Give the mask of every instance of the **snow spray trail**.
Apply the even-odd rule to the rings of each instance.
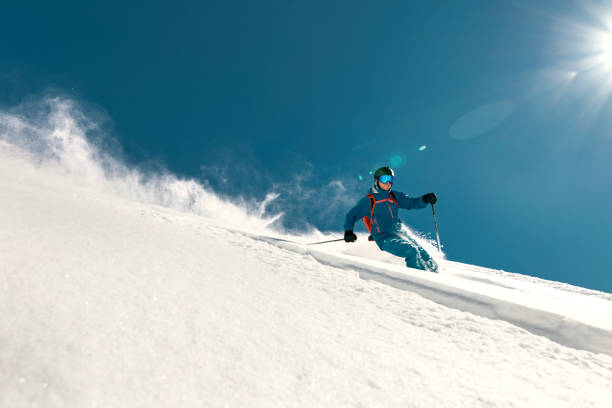
[[[59,97],[49,97],[33,102],[25,103],[7,111],[0,111],[0,153],[25,160],[48,171],[50,177],[54,175],[63,177],[70,185],[86,188],[92,191],[206,216],[222,219],[229,224],[238,227],[247,227],[255,231],[264,231],[283,215],[267,215],[266,207],[276,196],[270,193],[262,203],[240,199],[229,200],[221,197],[193,179],[182,179],[161,169],[154,172],[141,170],[127,165],[121,159],[120,148],[110,149],[112,142],[104,132],[105,114],[94,111],[84,112],[82,107],[74,101]]]
[[[416,293],[439,304],[487,318],[503,320],[522,328],[534,334],[543,336],[562,345],[576,349],[612,355],[612,323],[609,317],[612,313],[612,303],[604,294],[583,305],[581,310],[567,310],[563,300],[554,301],[535,298],[538,294],[523,294],[519,287],[511,284],[504,285],[502,280],[495,278],[495,271],[447,261],[442,263],[443,271],[440,275],[411,269],[401,265],[348,255],[335,250],[326,250],[319,247],[306,245],[286,239],[243,233],[253,239],[267,242],[273,245],[298,253],[311,256],[323,264],[342,269],[356,271],[362,279],[373,280],[399,289]],[[594,319],[592,314],[599,314],[603,319]],[[573,295],[569,292],[564,299]]]

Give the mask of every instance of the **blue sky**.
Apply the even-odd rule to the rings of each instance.
[[[118,141],[127,162],[144,167],[162,166],[183,177],[194,177],[223,195],[262,200],[271,190],[281,194],[269,210],[285,212],[284,227],[300,230],[309,224],[323,230],[341,230],[345,214],[371,183],[369,172],[387,163],[396,168],[396,189],[415,196],[435,190],[441,240],[450,259],[612,291],[609,242],[612,154],[612,50],[608,35],[612,12],[609,1],[576,2],[562,1],[380,1],[155,2],[127,5],[122,2],[61,2],[5,6],[0,17],[2,52],[0,59],[0,104],[4,109],[50,93],[63,94],[96,112],[105,111],[107,133]],[[403,213],[402,220],[421,232],[434,233],[430,210]]]

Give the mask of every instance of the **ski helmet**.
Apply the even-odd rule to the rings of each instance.
[[[377,181],[381,177],[379,176],[385,175],[394,176],[394,170],[387,166],[384,166],[377,169],[374,174],[374,180]]]

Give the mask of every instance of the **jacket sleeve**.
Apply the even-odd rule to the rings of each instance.
[[[352,231],[357,220],[370,215],[370,202],[369,197],[365,196],[350,210],[346,216],[344,226],[344,230],[350,230]]]
[[[394,194],[400,208],[409,210],[412,209],[421,209],[426,207],[428,205],[423,201],[422,197],[412,198],[405,194],[401,192],[393,191]]]

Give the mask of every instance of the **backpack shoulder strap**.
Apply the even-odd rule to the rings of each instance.
[[[365,216],[363,217],[363,221],[368,231],[371,234],[372,224],[373,212],[374,214],[375,200],[373,194],[369,194],[365,195],[369,198],[370,204],[370,217]],[[368,240],[372,240],[371,236],[370,234]]]
[[[368,199],[369,197],[370,203],[370,207],[371,211],[370,218],[374,217],[373,216],[374,208],[376,204],[375,198],[373,194],[367,194]]]

